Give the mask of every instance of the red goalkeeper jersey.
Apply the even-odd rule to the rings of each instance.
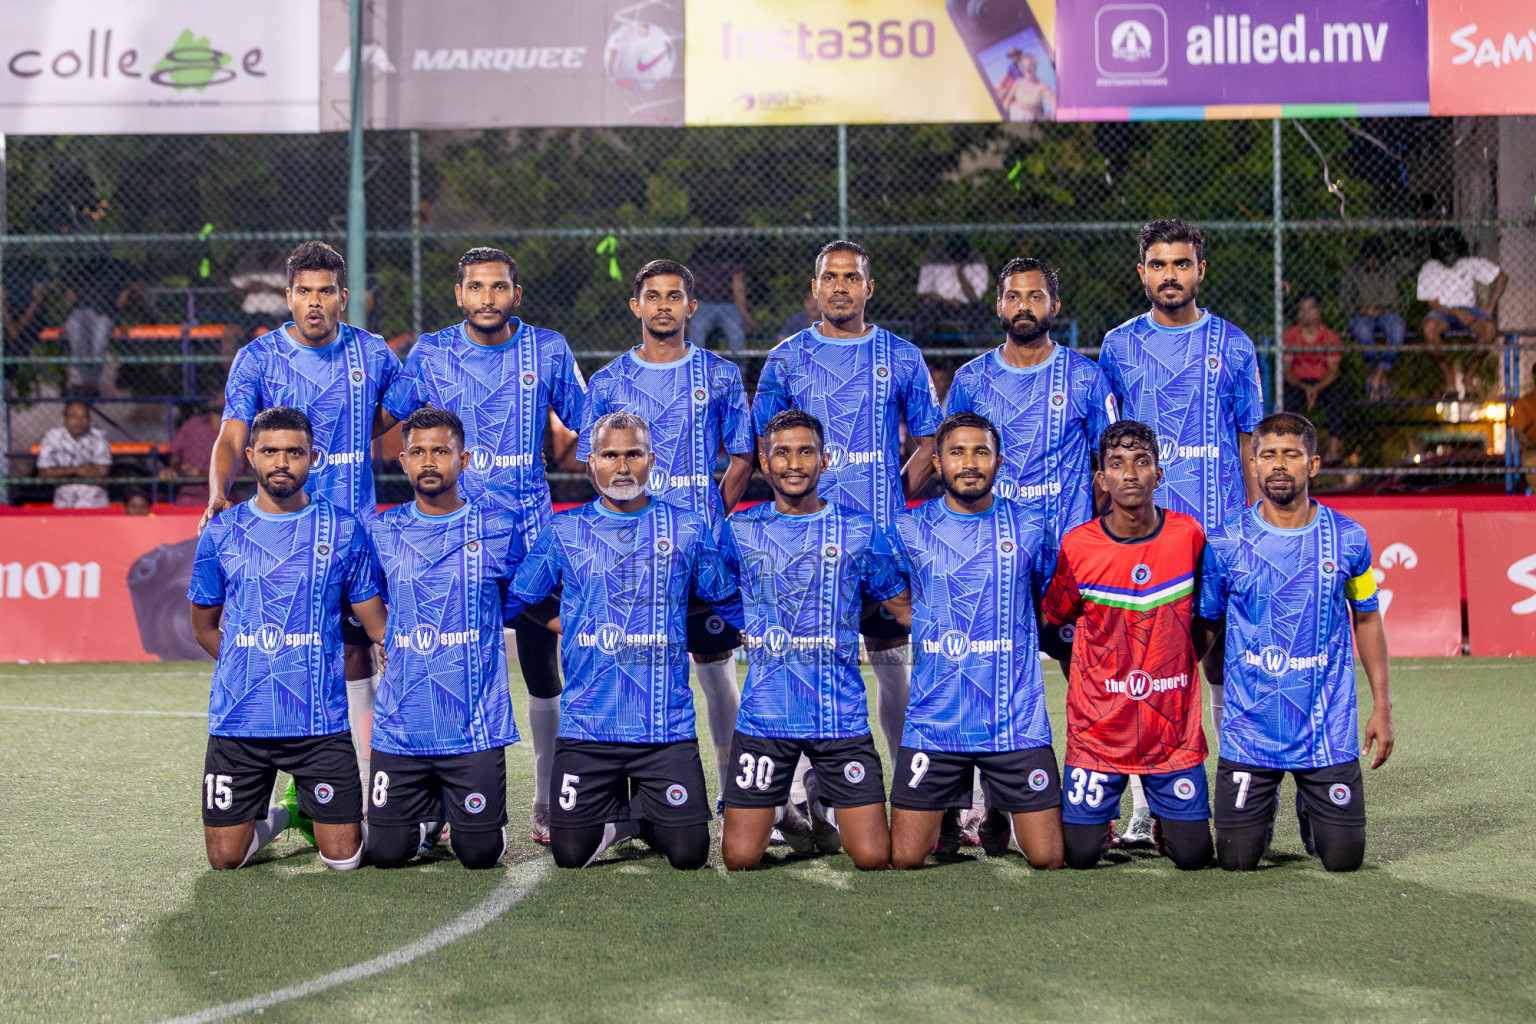
[[[1108,535],[1100,518],[1076,527],[1063,538],[1057,569],[1044,598],[1044,613],[1054,625],[1076,622],[1067,699],[1066,765],[1101,772],[1141,775],[1181,771],[1202,763],[1208,753],[1202,726],[1202,703],[1191,626],[1205,536],[1198,522],[1189,515],[1165,510],[1162,526],[1150,536],[1125,540]]]

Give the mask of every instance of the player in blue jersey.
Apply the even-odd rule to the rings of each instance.
[[[872,871],[889,865],[890,845],[881,762],[870,732],[867,702],[859,665],[859,627],[863,598],[902,608],[905,584],[896,571],[886,535],[870,517],[820,498],[817,483],[827,461],[821,424],[808,413],[793,409],[780,412],[768,423],[760,443],[759,462],[776,498],[734,515],[726,523],[725,550],[742,588],[749,670],[731,753],[732,771],[721,779],[726,801],[721,856],[730,870],[757,866],[777,826],[797,852],[834,852],[841,844],[859,868]],[[790,801],[793,770],[803,753],[809,758],[807,822]]]
[[[370,452],[372,439],[385,429],[378,402],[399,374],[400,362],[380,337],[339,321],[348,299],[344,259],[327,244],[312,240],[297,247],[286,260],[287,297],[293,321],[258,338],[237,353],[226,383],[224,416],[209,468],[209,504],[199,528],[230,505],[228,498],[254,418],[263,409],[284,405],[302,410],[313,425],[317,459],[305,489],[352,514],[367,527],[378,514]],[[369,636],[354,616],[347,612],[343,621],[349,718],[363,778],[367,776],[370,721],[377,682]]]
[[[514,315],[523,295],[514,258],[500,249],[476,246],[459,258],[455,297],[465,316],[461,323],[421,337],[412,350],[398,379],[382,398],[384,424],[391,425],[424,405],[455,412],[463,424],[469,463],[459,483],[466,499],[501,504],[516,512],[527,548],[548,522],[553,511],[544,462],[546,428],[551,410],[567,428],[579,429],[586,396],[585,383],[565,338],[555,331],[531,326]],[[553,633],[525,617],[516,624],[516,654],[529,695],[529,728],[533,748],[535,781],[530,828],[533,839],[547,845],[550,793],[550,763],[558,733],[561,684],[558,669],[558,641]]]
[[[830,463],[818,489],[824,498],[873,517],[881,527],[890,526],[909,498],[920,491],[933,472],[931,436],[942,419],[933,383],[921,353],[914,345],[865,320],[865,310],[874,290],[868,253],[856,243],[840,240],[826,244],[816,258],[812,289],[822,315],[819,322],[778,344],[766,359],[752,407],[754,423],[759,434],[773,416],[787,408],[800,408],[823,424]],[[861,626],[877,685],[877,717],[891,755],[899,746],[911,675],[908,631],[877,605],[868,607]],[[902,424],[918,444],[903,468],[900,462]]]
[[[1234,325],[1197,306],[1198,293],[1206,271],[1203,232],[1181,220],[1153,220],[1140,229],[1138,271],[1152,309],[1112,330],[1105,336],[1098,361],[1124,417],[1149,424],[1158,436],[1164,479],[1155,496],[1159,507],[1194,516],[1208,534],[1261,496],[1252,460],[1251,432],[1264,412],[1256,355],[1251,340]],[[1219,639],[1202,662],[1209,689],[1213,725],[1220,732],[1223,699],[1218,677],[1221,652]],[[1122,840],[1151,841],[1150,815],[1133,820]]]
[[[379,516],[371,532],[389,614],[386,665],[377,698],[373,731],[372,775],[368,784],[370,861],[378,867],[401,867],[426,843],[446,804],[453,851],[468,869],[490,868],[505,853],[506,797],[505,747],[518,741],[509,695],[503,630],[509,584],[524,556],[522,525],[518,511],[479,499],[464,500],[457,483],[470,462],[462,422],[450,411],[422,407],[403,421],[401,462],[416,498]]]
[[[1223,669],[1227,687],[1215,795],[1216,848],[1219,864],[1229,870],[1253,870],[1268,847],[1282,777],[1290,771],[1297,784],[1297,810],[1305,843],[1329,871],[1355,871],[1364,860],[1365,822],[1353,648],[1358,647],[1372,693],[1373,709],[1363,730],[1366,753],[1374,746],[1373,770],[1387,761],[1394,744],[1387,648],[1368,539],[1359,524],[1309,498],[1310,479],[1320,470],[1314,425],[1295,413],[1277,413],[1259,422],[1252,435],[1263,498],[1210,536],[1203,563],[1200,615],[1225,621],[1227,639]]]
[[[311,833],[325,865],[341,871],[357,867],[363,855],[362,791],[348,726],[341,637],[341,605],[346,600],[373,637],[384,637],[384,611],[364,528],[354,517],[304,488],[316,458],[309,419],[296,409],[275,406],[253,416],[245,455],[258,479],[256,497],[216,517],[199,537],[189,592],[193,635],[216,661],[210,699],[210,724],[202,791],[207,856],[214,869],[238,868],[291,823]],[[279,769],[294,776],[297,798],[269,807],[269,798]]]
[[[685,326],[695,309],[692,274],[685,266],[670,260],[652,260],[636,273],[630,308],[641,324],[642,343],[593,374],[576,459],[584,465],[590,459],[591,425],[607,413],[623,411],[637,415],[650,426],[656,462],[646,488],[651,495],[704,516],[716,527],[738,502],[752,473],[753,431],[741,370],[733,363],[685,340]],[[687,628],[688,644],[706,706],[706,715],[715,751],[718,777],[722,790],[731,769],[730,749],[740,698],[732,652],[742,644],[740,634],[715,614],[704,600],[691,600]],[[722,450],[730,461],[717,489],[713,473]]]
[[[918,868],[935,848],[946,811],[970,801],[973,773],[979,768],[988,811],[981,842],[989,852],[1004,852],[1010,829],[1032,867],[1060,868],[1064,859],[1060,779],[1053,750],[1038,652],[1037,609],[1055,568],[1057,550],[1052,529],[1037,508],[996,497],[992,492],[1002,444],[996,427],[976,413],[947,416],[936,433],[934,462],[946,494],[900,515],[890,531],[892,546],[912,591],[908,611],[917,663],[892,785],[891,853],[894,869]]]
[[[701,515],[649,497],[645,487],[654,463],[648,426],[632,413],[611,413],[593,425],[589,476],[600,498],[555,516],[519,569],[510,594],[525,605],[540,606],[560,587],[559,616],[566,687],[562,697],[561,735],[554,758],[555,801],[551,811],[551,849],[557,866],[589,866],[612,843],[639,836],[681,870],[701,868],[708,858],[710,810],[694,727],[695,713],[688,681],[685,622],[689,594],[698,593],[738,630],[742,624],[739,592],[720,552],[716,529]]]

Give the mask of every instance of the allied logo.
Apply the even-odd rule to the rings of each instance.
[[[365,379],[362,370],[355,369],[350,372],[350,377],[353,383],[357,385],[361,385]]]
[[[1220,359],[1214,355],[1207,358],[1206,363],[1211,372],[1215,372],[1219,370],[1220,366]]]
[[[476,792],[472,792],[465,797],[464,806],[467,811],[472,814],[477,814],[483,811],[487,804],[487,799],[482,793]]]
[[[685,787],[679,784],[672,784],[666,788],[666,799],[670,805],[676,807],[681,806],[687,802],[688,798],[688,792]]]
[[[1031,790],[1037,792],[1044,791],[1049,785],[1050,779],[1048,773],[1042,769],[1037,768],[1030,773],[1028,777],[1028,784]]]
[[[845,778],[849,783],[857,785],[862,782],[866,777],[866,768],[860,761],[850,761],[844,764],[843,773]]]
[[[1326,575],[1332,575],[1336,570],[1336,564],[1331,560],[1324,560],[1321,566],[1322,572]]]
[[[1177,799],[1184,801],[1192,799],[1196,793],[1196,787],[1193,781],[1187,778],[1180,778],[1174,783],[1173,792]]]
[[[711,614],[706,619],[704,624],[707,632],[713,635],[718,635],[723,633],[726,625],[723,619],[717,614]]]
[[[1329,787],[1328,795],[1331,802],[1337,806],[1343,807],[1348,805],[1352,798],[1352,789],[1348,784],[1336,783]]]
[[[605,623],[597,628],[596,633],[597,647],[603,652],[611,655],[617,653],[623,645],[624,631],[617,625],[610,623]]]
[[[437,646],[439,638],[438,631],[429,625],[419,625],[412,630],[410,635],[412,647],[418,651],[423,653],[431,651]]]
[[[470,540],[465,546],[466,551],[472,555],[477,555],[481,549],[481,543],[477,540]]]
[[[1126,693],[1131,699],[1139,701],[1145,699],[1152,691],[1153,680],[1151,675],[1143,670],[1137,669],[1130,672],[1126,678]]]
[[[1259,653],[1260,666],[1265,673],[1271,676],[1278,677],[1286,670],[1289,660],[1289,656],[1285,650],[1275,645],[1270,645],[1261,649]]]
[[[533,388],[537,383],[538,379],[536,374],[531,371],[525,371],[520,378],[521,385],[525,388]]]
[[[1016,542],[1011,538],[1005,537],[1000,539],[997,544],[997,549],[999,553],[1005,556],[1012,555],[1016,549]]]
[[[255,639],[257,648],[265,654],[274,655],[285,645],[285,633],[280,627],[274,624],[268,623],[263,625],[257,630]]]
[[[788,631],[782,627],[776,625],[771,627],[764,633],[764,644],[770,653],[776,656],[782,656],[790,647],[791,637]]]
[[[329,804],[334,797],[335,793],[334,789],[329,783],[321,782],[315,785],[313,791],[314,797],[319,804]]]
[[[824,553],[824,557],[829,560],[835,559],[839,553],[839,549],[836,545],[830,544],[826,546]]]
[[[1067,624],[1058,627],[1058,635],[1061,640],[1068,645],[1072,644],[1075,637],[1075,624]]]
[[[700,387],[693,390],[693,397],[696,403],[701,404],[707,403],[708,399],[708,393],[705,388]]]
[[[1139,564],[1134,567],[1131,575],[1132,581],[1138,585],[1145,584],[1150,578],[1152,573],[1150,567],[1145,564]]]
[[[1062,393],[1058,392],[1052,394],[1050,398],[1050,404],[1053,408],[1060,409],[1066,404],[1066,396]]]
[[[879,365],[874,368],[874,374],[877,379],[884,380],[888,378],[890,374],[889,369],[885,366]]]
[[[949,630],[940,637],[940,649],[944,656],[950,660],[955,661],[963,660],[969,652],[970,642],[967,634],[958,630]]]
[[[671,553],[673,548],[672,541],[668,538],[658,538],[655,544],[655,549],[658,554],[665,555]]]
[[[1157,439],[1159,448],[1159,461],[1164,467],[1177,461],[1179,454],[1179,444],[1174,437],[1167,435],[1159,435]]]
[[[316,555],[322,558],[328,557],[332,549],[330,545],[322,542],[316,545],[315,551]]]

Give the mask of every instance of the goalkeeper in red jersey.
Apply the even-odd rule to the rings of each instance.
[[[1157,847],[1184,870],[1204,868],[1213,857],[1201,694],[1195,666],[1208,645],[1212,628],[1194,616],[1205,535],[1194,517],[1155,506],[1153,493],[1163,480],[1157,436],[1147,424],[1126,420],[1111,425],[1100,438],[1098,480],[1110,499],[1109,512],[1072,530],[1063,539],[1056,571],[1044,598],[1044,615],[1055,626],[1076,622],[1067,699],[1067,743],[1062,785],[1066,865],[1081,869],[1092,868],[1108,849],[1128,776],[1141,776],[1154,818]]]

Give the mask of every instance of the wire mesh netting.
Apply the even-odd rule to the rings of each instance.
[[[1300,408],[1316,419],[1325,441],[1325,487],[1415,490],[1454,485],[1523,490],[1517,431],[1507,429],[1512,404],[1531,377],[1526,342],[1536,335],[1536,217],[1504,196],[1499,170],[1511,130],[1498,119],[1394,119],[683,129],[536,129],[367,135],[368,325],[403,355],[417,334],[455,322],[454,263],[467,246],[495,244],[518,258],[525,320],[563,332],[588,374],[639,337],[626,303],[635,269],[663,255],[698,266],[744,266],[744,293],[708,296],[717,309],[694,323],[693,340],[737,352],[751,386],[765,352],[804,314],[814,254],[829,239],[851,236],[871,250],[876,288],[870,318],[922,345],[942,393],[955,366],[1001,340],[991,292],[998,266],[1014,255],[1037,255],[1061,269],[1062,307],[1055,337],[1092,355],[1105,331],[1148,308],[1137,273],[1136,229],[1150,217],[1180,216],[1205,228],[1208,270],[1199,301],[1255,339],[1270,407]],[[53,488],[36,478],[35,447],[71,397],[84,398],[114,449],[112,496],[141,485],[156,498],[201,501],[190,467],[165,474],[165,446],[183,421],[203,415],[239,345],[287,320],[282,259],[297,242],[320,237],[342,248],[347,224],[346,136],[12,137],[6,151],[3,235],[5,411],[11,501],[48,502]],[[1435,321],[1428,345],[1418,279],[1432,253],[1482,257],[1506,275],[1480,283],[1476,305],[1501,300],[1489,326]],[[985,265],[988,291],[937,287],[935,269]],[[381,498],[399,484],[381,461]],[[580,479],[556,478],[569,497],[581,496]]]

